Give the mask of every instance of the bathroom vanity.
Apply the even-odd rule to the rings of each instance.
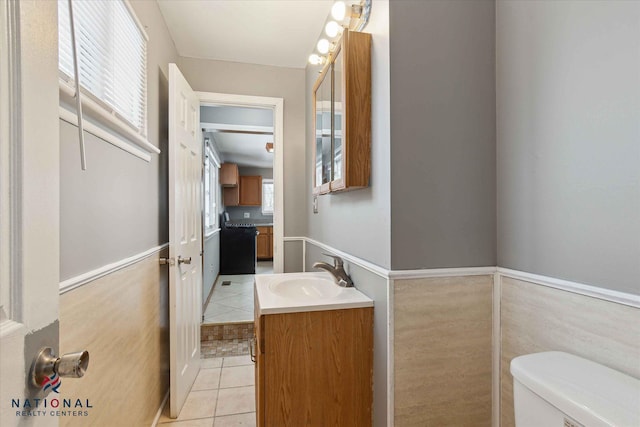
[[[328,273],[293,273],[255,276],[255,337],[252,354],[256,364],[256,413],[258,426],[305,426],[309,425],[372,426],[373,378],[373,301],[354,288],[338,287]]]

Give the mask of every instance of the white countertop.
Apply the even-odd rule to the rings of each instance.
[[[335,283],[332,275],[327,272],[311,272],[309,273],[292,273],[255,275],[255,285],[256,307],[259,315],[332,310],[369,307],[375,305],[373,301],[355,288],[342,288]],[[284,281],[299,280],[303,281],[310,278],[325,279],[334,283],[326,283],[327,286],[337,286],[338,290],[333,289],[337,295],[327,298],[313,298],[301,299],[293,297],[284,297],[272,292],[271,288],[274,284]]]

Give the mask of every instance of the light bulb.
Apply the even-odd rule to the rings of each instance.
[[[346,5],[344,1],[336,1],[332,7],[331,12],[332,17],[337,21],[341,21],[345,19],[346,13]]]
[[[325,58],[321,56],[314,53],[309,56],[309,63],[313,65],[319,65],[325,62]]]
[[[330,46],[330,42],[328,40],[324,39],[320,39],[317,44],[317,50],[322,54],[327,54],[329,51]]]
[[[328,37],[333,38],[337,36],[340,31],[340,26],[337,22],[333,21],[329,21],[325,27],[325,32]]]

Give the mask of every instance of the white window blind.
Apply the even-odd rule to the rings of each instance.
[[[136,19],[125,2],[121,0],[98,1],[80,0],[73,0],[73,5],[78,54],[80,81],[82,88],[96,101],[128,123],[141,135],[146,136],[146,118],[147,72],[146,68],[147,44],[146,36],[139,27]],[[70,27],[68,0],[58,0],[59,42],[59,68],[66,81],[73,82],[73,62]]]

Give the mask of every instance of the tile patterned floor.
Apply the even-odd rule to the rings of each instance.
[[[229,356],[237,356],[249,354],[249,347],[248,340],[254,337],[254,326],[253,322],[244,322],[245,323],[203,324],[201,327],[201,357],[205,358]]]
[[[253,321],[254,292],[253,287],[254,275],[220,275],[216,281],[211,299],[204,312],[204,324],[231,323]],[[260,261],[257,265],[256,274],[269,274],[273,272],[273,263],[270,261]],[[225,281],[230,281],[231,285],[226,286],[221,285]]]
[[[216,358],[228,356],[233,356],[248,355],[250,352],[248,339],[220,339],[222,340],[201,341],[201,358]]]
[[[185,427],[223,427],[256,426],[255,407],[254,366],[248,356],[218,358],[203,359],[201,363],[201,369],[184,406],[177,419],[173,420],[168,417],[168,403],[165,407],[158,425],[164,427],[170,426]]]

